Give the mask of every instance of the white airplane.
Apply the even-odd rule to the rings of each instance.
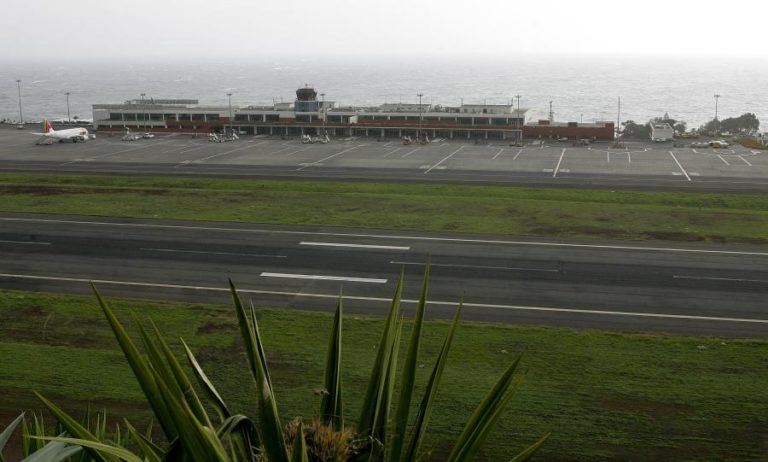
[[[45,119],[43,122],[44,133],[33,133],[33,135],[40,137],[37,142],[39,144],[58,142],[69,141],[75,143],[79,141],[86,141],[95,138],[95,135],[90,135],[87,129],[83,128],[76,128],[60,130],[54,130],[49,120]]]

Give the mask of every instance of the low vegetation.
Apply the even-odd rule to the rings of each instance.
[[[142,352],[106,301],[96,292],[99,304],[134,376],[163,433],[164,439],[160,442],[150,433],[140,432],[127,420],[125,426],[135,449],[104,435],[99,436],[41,394],[36,395],[65,431],[64,435],[41,438],[54,444],[80,446],[93,462],[219,461],[270,462],[418,461],[430,455],[422,447],[461,313],[459,305],[430,374],[419,405],[415,406],[415,378],[418,367],[428,287],[429,269],[427,265],[403,364],[399,353],[404,321],[400,309],[403,281],[401,274],[376,352],[358,419],[354,425],[345,424],[342,347],[342,313],[343,299],[340,295],[334,318],[325,360],[324,383],[318,394],[321,407],[307,428],[300,416],[283,427],[254,306],[246,309],[231,282],[230,287],[238,325],[251,376],[250,380],[242,376],[243,387],[252,393],[256,401],[255,413],[251,416],[238,413],[225,402],[189,347],[181,340],[190,373],[185,369],[155,324],[150,332],[134,317],[143,348]],[[509,365],[467,420],[459,436],[452,442],[447,462],[473,461],[520,386],[516,374],[520,357],[510,360]],[[550,436],[546,435],[512,459],[516,462],[527,461]],[[7,432],[13,428],[16,421],[0,435],[0,449],[4,447]],[[69,452],[56,461],[68,459],[71,448],[63,445],[56,450]],[[199,387],[191,385],[195,378]]]
[[[512,187],[336,182],[169,178],[0,174],[0,212],[30,212],[168,219],[248,222],[253,223],[475,233],[562,238],[689,241],[768,244],[768,197],[761,195],[701,194],[518,188]]]
[[[553,433],[536,456],[542,460],[762,460],[768,452],[768,379],[768,342],[759,340],[582,331],[566,329],[462,322],[456,332],[424,444],[434,460],[446,460],[454,440],[475,406],[516,356],[522,353],[526,377],[508,411],[503,414],[479,455],[482,460],[505,460],[548,431]],[[0,388],[0,428],[4,428],[24,409],[42,409],[30,388],[35,389],[78,418],[87,407],[110,409],[108,415],[128,418],[137,428],[145,428],[151,416],[141,391],[122,355],[94,297],[0,291],[0,356],[3,360]],[[142,319],[151,318],[167,338],[184,338],[224,400],[233,409],[252,410],[257,406],[252,389],[243,385],[244,346],[230,306],[138,300],[109,300],[118,319],[129,322],[132,310]],[[333,314],[285,310],[257,309],[256,314],[282,421],[319,412],[317,392],[324,387],[324,364],[333,321]],[[345,346],[341,379],[345,386],[344,406],[351,425],[360,414],[378,338],[386,322],[383,317],[347,315],[342,329]],[[452,323],[445,321],[425,321],[415,380],[415,392],[423,395],[432,366]],[[404,357],[413,323],[405,321],[400,351]],[[171,347],[178,356],[185,353],[173,341]]]

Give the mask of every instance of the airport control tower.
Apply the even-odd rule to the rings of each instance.
[[[296,98],[294,105],[294,112],[317,112],[320,110],[321,102],[317,100],[317,93],[314,88],[306,84],[305,87],[296,90]]]

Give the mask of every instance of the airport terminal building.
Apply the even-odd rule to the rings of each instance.
[[[126,128],[137,131],[196,133],[224,132],[231,129],[243,134],[281,136],[319,135],[325,133],[333,137],[364,136],[382,138],[416,137],[420,134],[433,138],[458,139],[517,140],[521,138],[570,136],[576,138],[613,139],[613,123],[567,125],[565,132],[555,123],[542,130],[538,128],[540,123],[526,125],[525,116],[527,109],[518,110],[512,105],[463,104],[459,106],[390,103],[374,107],[337,107],[333,101],[318,100],[316,91],[309,86],[296,90],[296,100],[292,103],[276,103],[270,106],[250,106],[240,107],[199,105],[197,100],[172,100],[150,99],[131,100],[121,104],[93,104],[93,129],[100,131],[122,131]]]

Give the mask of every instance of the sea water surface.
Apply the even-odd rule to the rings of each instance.
[[[92,118],[92,103],[117,103],[140,98],[143,92],[147,98],[198,98],[201,104],[227,105],[226,93],[231,92],[233,106],[271,104],[275,101],[294,101],[296,88],[309,84],[338,105],[366,106],[397,102],[418,102],[417,94],[422,92],[424,102],[446,106],[472,103],[507,104],[520,94],[520,107],[529,109],[528,120],[548,118],[551,100],[555,121],[633,120],[641,122],[666,114],[695,128],[715,116],[715,94],[719,94],[717,115],[722,118],[753,112],[768,125],[768,61],[740,58],[696,59],[664,57],[586,57],[568,56],[522,57],[500,56],[496,58],[483,57],[431,58],[311,58],[293,57],[220,61],[203,57],[196,61],[143,62],[112,60],[93,62],[0,62],[0,119],[19,119],[17,78],[21,80],[22,109],[25,120],[67,117],[66,92],[70,92],[70,112],[73,117]],[[621,115],[617,112],[619,97],[621,101]]]

